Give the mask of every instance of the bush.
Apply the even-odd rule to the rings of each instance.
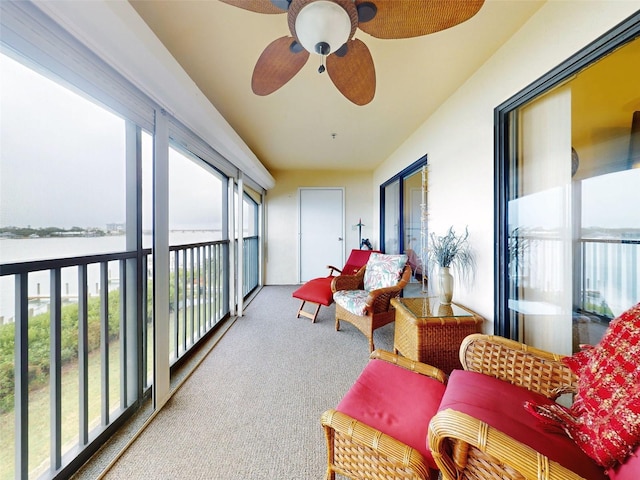
[[[29,349],[28,358],[28,372],[31,390],[45,386],[49,380],[50,368],[50,316],[49,312],[33,316],[29,319],[28,332]],[[0,413],[10,412],[14,407],[15,369],[14,361],[15,351],[15,324],[0,325]],[[61,309],[61,361],[62,365],[76,360],[78,356],[78,327],[79,321],[77,304],[65,306]],[[88,347],[90,353],[100,347],[100,298],[91,298],[88,302]],[[118,337],[120,316],[119,303],[119,291],[113,291],[108,294],[108,325],[108,342]]]

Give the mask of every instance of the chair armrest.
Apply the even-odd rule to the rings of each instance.
[[[356,274],[352,275],[340,275],[333,278],[331,285],[332,292],[336,293],[335,292],[343,290],[359,290],[363,289],[364,279],[364,274],[366,266],[363,266]]]
[[[429,424],[428,437],[429,446],[435,461],[446,479],[467,478],[481,478],[475,476],[478,472],[471,472],[467,475],[461,472],[468,468],[472,470],[481,465],[483,475],[489,478],[514,478],[560,480],[583,480],[582,477],[553,461],[531,448],[517,441],[500,431],[475,418],[460,412],[446,409],[434,416]],[[545,476],[541,477],[539,472],[544,472]]]
[[[338,274],[342,273],[342,270],[337,267],[330,265],[328,265],[325,267],[329,269],[329,276],[333,276],[334,272],[337,272]]]
[[[446,383],[447,379],[447,375],[441,370],[434,366],[412,360],[391,352],[377,349],[369,355],[371,359],[379,359],[406,369],[429,377],[439,381],[442,383]]]
[[[369,452],[375,452],[376,460],[370,468],[374,469],[379,463],[381,472],[379,478],[398,468],[403,469],[403,475],[412,478],[430,478],[430,472],[426,459],[416,450],[377,430],[343,413],[330,409],[323,413],[321,420],[325,433],[330,463],[333,463],[333,455],[334,447],[333,436],[337,436],[347,440],[352,444],[363,447]],[[355,448],[348,448],[357,456],[366,455],[366,452],[359,451]],[[335,465],[338,473],[348,473],[342,471],[339,465]],[[346,453],[342,452],[341,459],[343,464],[348,462],[343,458]],[[414,476],[409,472],[415,472]]]
[[[369,313],[377,313],[389,310],[390,302],[392,298],[397,297],[408,283],[411,277],[411,267],[407,264],[404,268],[403,273],[399,281],[396,285],[373,290],[369,292],[366,302],[366,311]]]
[[[481,334],[472,334],[465,338],[460,347],[460,361],[464,369],[492,376],[499,379],[534,391],[554,400],[562,394],[575,392],[577,378],[569,368],[562,361],[563,355],[555,354],[534,348],[518,342],[501,337]]]

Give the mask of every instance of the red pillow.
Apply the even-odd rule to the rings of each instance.
[[[640,303],[612,321],[599,344],[565,359],[565,363],[578,375],[578,389],[573,406],[569,410],[556,405],[550,406],[528,405],[528,409],[540,418],[559,424],[582,450],[599,464],[607,468],[624,461],[640,441]]]

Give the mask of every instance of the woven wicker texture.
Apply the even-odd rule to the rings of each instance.
[[[303,50],[296,53],[289,48],[294,40],[292,37],[282,37],[275,40],[268,45],[263,52],[256,63],[252,77],[252,89],[255,94],[263,96],[268,95],[281,87],[294,77],[305,64],[309,57],[309,52]]]
[[[562,355],[558,355],[533,348],[521,343],[496,336],[478,335],[472,335],[463,341],[460,350],[460,360],[465,370],[469,370],[489,375],[536,392],[554,400],[561,394],[575,391],[577,378],[569,368],[561,362]]]
[[[444,479],[471,480],[511,479],[516,480],[577,480],[581,477],[543,455],[475,418],[454,410],[446,410],[438,413],[432,420],[429,427],[429,444],[435,460],[441,470]],[[474,334],[463,341],[460,351],[460,359],[465,369],[490,375],[537,392],[551,398],[556,398],[559,392],[569,391],[574,387],[576,378],[560,361],[562,356],[538,350],[517,342],[494,336]]]
[[[484,0],[412,0],[408,1],[388,0],[376,0],[377,14],[371,21],[361,23],[357,26],[365,32],[375,37],[389,39],[414,37],[436,32],[454,26],[467,20],[476,14],[483,5]],[[355,3],[361,3],[366,0],[359,0]]]
[[[406,264],[399,282],[395,286],[378,289],[369,292],[366,309],[367,314],[363,316],[355,315],[336,303],[336,330],[340,330],[340,320],[351,323],[363,333],[368,338],[370,352],[374,352],[374,343],[373,334],[374,330],[395,321],[395,310],[391,305],[391,299],[397,297],[410,280],[411,274],[411,268]],[[332,282],[332,291],[363,289],[364,274],[366,269],[366,265],[355,275],[339,275]]]
[[[395,351],[408,358],[435,366],[449,374],[452,370],[461,368],[459,353],[461,342],[470,334],[481,332],[483,318],[469,310],[457,305],[455,313],[452,306],[439,306],[430,298],[398,298],[391,301],[396,310],[394,341],[394,347]],[[462,312],[465,316],[456,316],[456,312]],[[438,308],[438,312],[432,312],[431,307]]]
[[[365,105],[372,101],[375,95],[376,85],[376,77],[373,59],[369,50],[365,43],[358,39],[354,39],[347,42],[347,54],[343,56],[335,55],[328,56],[326,60],[326,66],[329,76],[336,87],[344,96],[357,105]]]
[[[332,409],[325,412],[320,419],[324,429],[327,446],[328,462],[326,479],[333,480],[336,473],[350,478],[384,480],[396,479],[419,480],[437,480],[438,472],[430,469],[426,460],[418,451],[381,432],[342,413]],[[376,350],[371,356],[444,382],[446,378],[443,372],[431,366],[400,357],[389,352]]]

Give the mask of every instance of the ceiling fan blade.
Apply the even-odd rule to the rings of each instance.
[[[375,37],[385,39],[409,38],[429,34],[455,26],[473,17],[482,7],[484,0],[356,0],[356,6],[371,4],[375,5],[376,13],[370,21],[361,21],[357,26],[363,31]]]
[[[375,94],[376,80],[374,63],[368,48],[360,39],[354,39],[346,42],[346,54],[343,54],[345,46],[327,57],[326,62],[327,71],[333,83],[346,98],[358,105],[366,105],[372,100]]]
[[[221,2],[254,12],[268,14],[274,14],[285,13],[287,10],[289,1],[285,0],[277,0],[273,2],[270,0],[220,0]]]
[[[267,46],[259,58],[254,69],[252,79],[252,89],[255,94],[263,96],[268,95],[281,87],[294,77],[299,70],[304,66],[309,56],[309,52],[300,47],[293,37],[283,37],[274,41]]]

